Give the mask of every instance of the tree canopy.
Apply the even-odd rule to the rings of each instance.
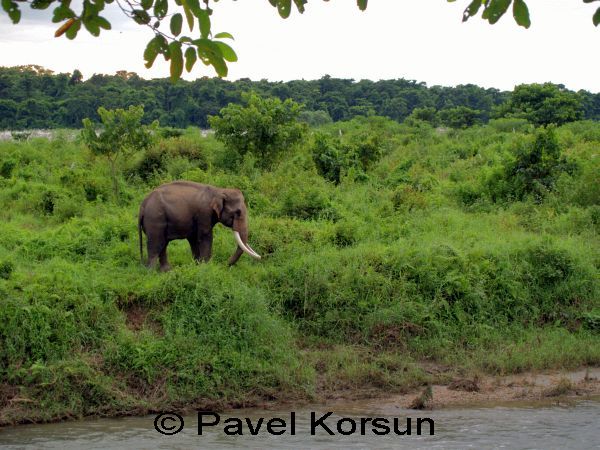
[[[167,79],[146,80],[131,72],[120,71],[114,75],[94,75],[85,81],[80,71],[56,74],[40,66],[22,66],[10,68],[0,68],[0,129],[80,128],[83,118],[88,117],[97,122],[102,121],[96,110],[101,106],[110,109],[126,109],[132,105],[144,105],[143,124],[158,120],[161,126],[184,128],[190,125],[209,128],[208,116],[217,114],[230,103],[243,104],[242,93],[254,91],[262,97],[278,98],[283,102],[289,98],[305,106],[298,116],[300,121],[314,125],[371,115],[386,116],[401,123],[408,118],[428,122],[432,125],[460,128],[478,123],[487,123],[490,118],[508,117],[512,120],[526,120],[535,124],[570,122],[579,118],[600,120],[600,94],[581,90],[575,93],[559,85],[547,84],[518,86],[513,93],[469,84],[453,87],[431,86],[412,80],[400,79],[379,81],[342,79],[325,76],[317,80],[295,80],[287,82],[252,81],[248,79],[229,81],[217,78],[201,78],[193,81],[181,80],[174,84]]]
[[[216,32],[211,21],[212,7],[218,0],[141,0],[83,0],[81,11],[77,12],[71,8],[71,0],[32,0],[25,3],[32,9],[44,10],[54,6],[52,22],[60,24],[55,33],[56,37],[64,36],[71,40],[76,38],[82,26],[93,36],[99,36],[102,30],[110,30],[113,26],[103,15],[106,5],[115,2],[125,16],[141,26],[148,28],[153,36],[148,42],[143,54],[146,67],[151,68],[159,54],[170,64],[171,79],[175,81],[181,77],[184,67],[187,72],[191,71],[198,60],[214,69],[218,76],[223,77],[228,73],[227,63],[237,61],[237,55],[233,49],[226,41],[234,38],[226,31]],[[470,0],[463,14],[463,22],[481,13],[481,18],[494,25],[512,7],[512,14],[517,24],[526,28],[531,24],[528,7],[525,0]],[[268,0],[283,19],[289,17],[294,6],[299,13],[304,13],[308,0]],[[19,23],[22,15],[21,2],[17,0],[2,0],[2,9],[7,13],[14,24]],[[592,17],[594,26],[600,25],[600,6]],[[358,8],[363,11],[367,8],[367,0],[356,0]],[[195,27],[200,31],[200,38],[191,37]],[[599,0],[583,0],[585,4]],[[184,19],[189,33],[184,29]]]

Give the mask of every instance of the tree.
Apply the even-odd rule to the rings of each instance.
[[[219,116],[213,116],[209,117],[210,126],[215,130],[215,137],[236,153],[241,156],[251,153],[259,159],[258,163],[263,167],[269,167],[275,162],[278,156],[291,146],[300,141],[306,130],[306,124],[297,121],[302,106],[290,99],[283,102],[277,98],[262,98],[255,93],[242,95],[245,106],[237,104],[230,104],[221,110]]]
[[[235,62],[237,57],[233,49],[220,39],[233,39],[232,35],[226,32],[214,33],[212,29],[210,0],[175,0],[173,5],[169,0],[116,0],[123,14],[138,24],[149,28],[154,36],[148,43],[144,52],[146,67],[151,67],[159,54],[169,61],[171,77],[174,81],[180,78],[184,67],[189,73],[198,59],[207,66],[212,66],[219,76],[226,76],[228,71],[227,62]],[[64,35],[69,39],[74,39],[83,25],[92,36],[99,36],[102,29],[110,30],[113,26],[102,14],[106,4],[112,4],[115,0],[83,0],[82,10],[77,14],[70,6],[72,0],[32,0],[26,3],[33,9],[46,9],[54,5],[52,22],[61,24],[55,34],[56,38]],[[518,25],[529,28],[530,24],[529,11],[525,0],[471,0],[463,14],[463,22],[483,11],[481,17],[494,25],[508,10],[511,5],[513,17]],[[304,13],[307,0],[268,0],[283,19],[290,16],[293,4],[299,13]],[[2,0],[2,7],[14,24],[20,23],[22,13],[19,0]],[[196,24],[200,32],[200,39],[182,35],[184,18],[191,34]],[[600,22],[600,7],[593,16],[593,24],[597,27]],[[360,10],[366,10],[368,0],[356,0]],[[582,0],[587,4],[598,0]],[[166,32],[167,25],[160,27],[166,20],[169,24]]]
[[[433,126],[437,126],[439,123],[439,117],[437,112],[435,108],[431,107],[421,107],[413,109],[413,110],[406,120],[408,124],[413,124],[416,122],[427,122]]]
[[[442,124],[454,128],[466,128],[474,125],[480,122],[481,118],[481,111],[464,106],[456,106],[458,107],[444,109],[438,112],[439,119]]]
[[[81,133],[83,141],[94,154],[105,156],[109,163],[115,198],[119,196],[118,181],[117,160],[121,154],[136,150],[144,150],[150,147],[153,142],[152,132],[158,127],[157,121],[148,127],[141,124],[144,111],[142,106],[131,106],[126,110],[120,109],[110,110],[100,107],[98,111],[104,129],[98,134],[96,130],[96,125],[88,118],[83,119],[83,129]]]
[[[583,100],[577,93],[567,90],[562,86],[549,83],[516,86],[508,102],[501,106],[497,111],[497,117],[514,117],[526,119],[537,126],[552,124],[561,125],[565,123],[580,120],[583,116]]]

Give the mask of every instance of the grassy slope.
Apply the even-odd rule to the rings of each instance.
[[[600,363],[598,266],[600,262],[597,232],[600,219],[597,149],[600,145],[600,125],[586,123],[572,124],[559,129],[559,138],[568,157],[579,162],[578,173],[560,178],[557,190],[540,203],[529,201],[495,204],[486,199],[484,180],[531,137],[525,132],[506,132],[490,127],[441,132],[425,127],[412,128],[377,119],[363,124],[360,120],[331,126],[350,137],[372,130],[382,136],[383,157],[369,171],[367,180],[327,183],[316,173],[309,153],[310,140],[271,172],[261,172],[247,159],[238,171],[227,170],[227,154],[211,137],[199,138],[192,129],[184,139],[162,143],[160,148],[174,155],[162,161],[162,170],[144,181],[135,175],[143,155],[135,155],[123,164],[122,198],[116,203],[111,196],[106,164],[60,134],[55,139],[0,143],[0,277],[0,423],[21,420],[46,420],[91,414],[131,413],[183,405],[246,404],[258,398],[310,398],[333,390],[374,388],[397,392],[432,378],[418,363],[429,360],[458,370],[502,373]],[[147,270],[139,264],[136,221],[138,203],[154,185],[180,178],[243,189],[251,209],[251,246],[265,256],[259,264],[244,256],[233,269],[225,266],[234,246],[228,230],[217,226],[212,262],[198,266],[192,262],[186,241],[174,242],[168,247],[173,271],[165,275]]]

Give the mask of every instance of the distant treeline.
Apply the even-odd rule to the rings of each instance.
[[[318,80],[297,80],[286,82],[252,81],[248,79],[233,81],[205,77],[191,82],[183,80],[173,84],[167,79],[146,80],[131,72],[120,71],[113,75],[94,75],[85,81],[80,71],[76,70],[71,74],[57,74],[38,66],[0,67],[0,129],[55,128],[61,127],[80,128],[82,119],[87,117],[98,119],[97,110],[100,105],[108,109],[125,108],[131,105],[144,105],[146,122],[158,119],[162,126],[183,127],[190,125],[208,128],[207,116],[218,114],[221,108],[230,103],[240,103],[242,92],[254,91],[261,95],[277,97],[281,99],[291,98],[305,105],[305,121],[318,123],[351,119],[355,116],[382,115],[401,122],[417,108],[441,113],[440,117],[468,116],[468,123],[486,122],[494,116],[501,117],[511,99],[512,93],[495,89],[485,89],[471,84],[454,87],[428,86],[417,81],[401,79],[380,81],[341,79],[325,76]],[[600,120],[600,95],[584,91],[568,92],[576,99],[579,106],[578,118]]]

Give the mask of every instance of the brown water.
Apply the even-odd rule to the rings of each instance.
[[[272,410],[246,409],[221,414],[219,426],[204,427],[202,436],[198,435],[198,415],[183,416],[184,427],[180,432],[171,436],[161,434],[154,428],[155,416],[89,420],[43,425],[26,425],[0,429],[0,448],[5,449],[144,449],[233,448],[252,449],[273,448],[356,449],[369,448],[390,449],[394,448],[421,449],[507,448],[512,449],[587,449],[600,448],[600,401],[584,401],[568,406],[502,406],[479,408],[448,409],[433,411],[414,411],[397,408],[392,404],[381,404],[371,401],[340,404],[330,407],[321,406]],[[373,435],[373,429],[383,432],[384,428],[372,426],[372,421],[365,422],[365,434],[361,435],[361,418],[387,418],[393,428],[393,417],[398,418],[403,432],[407,427],[407,417],[411,418],[411,435],[395,435],[392,430],[388,435]],[[224,430],[224,420],[238,417],[244,423],[243,436],[228,436]],[[355,418],[356,432],[351,435],[340,435],[335,423],[342,418]],[[331,437],[323,427],[317,426],[311,436],[311,413],[315,413],[315,421],[329,410],[335,413],[323,421],[336,435]],[[429,424],[422,423],[421,436],[417,435],[416,422],[418,417],[434,420],[434,435],[429,435]],[[252,436],[243,419],[249,418],[255,427],[261,416],[264,420],[258,435]],[[285,429],[280,421],[271,422],[271,431],[285,433],[278,436],[269,434],[265,425],[270,418],[280,418],[287,423]],[[341,431],[351,431],[352,423],[347,420],[341,423]],[[166,419],[162,424],[174,431],[176,423]],[[291,411],[295,411],[295,425],[292,431],[290,419]],[[205,416],[204,422],[212,421],[214,417]]]

